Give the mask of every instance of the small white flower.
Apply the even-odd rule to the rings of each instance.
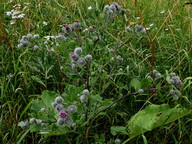
[[[11,25],[15,24],[15,22],[16,21],[12,20],[10,22]]]
[[[47,22],[43,21],[43,25],[47,25]]]
[[[90,6],[89,5],[88,10],[91,10],[92,8],[92,6]]]
[[[155,24],[151,24],[149,25],[150,27],[154,25]]]
[[[88,30],[88,28],[87,28],[82,31],[83,32],[89,31]]]
[[[12,12],[8,11],[6,12],[5,12],[7,16],[10,16],[12,14],[10,13]]]
[[[32,3],[26,3],[25,1],[24,5],[30,5]]]
[[[16,17],[18,18],[22,18],[26,15],[25,14],[21,14]]]
[[[17,4],[12,7],[16,8],[17,7],[18,8],[19,7],[20,9],[21,5],[19,4]]]
[[[15,10],[11,10],[12,14],[13,15],[17,15],[21,13],[20,11]]]
[[[8,4],[13,2],[13,0],[10,0],[6,3]]]

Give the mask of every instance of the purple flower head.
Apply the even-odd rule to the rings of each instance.
[[[181,86],[183,83],[180,81],[178,81],[177,84],[179,86]]]
[[[70,58],[75,61],[80,57],[76,54],[72,53],[70,53]]]
[[[117,6],[119,5],[115,2],[112,2],[112,5]]]
[[[61,25],[64,27],[65,27],[68,25],[66,24]]]
[[[77,23],[80,21],[76,20],[73,22]]]
[[[58,112],[61,112],[63,109],[64,108],[62,104],[57,104],[55,108]]]
[[[64,33],[59,33],[59,36],[64,36]]]
[[[121,8],[116,2],[112,2],[112,5],[114,5],[117,11],[121,9]]]
[[[75,59],[76,56],[73,54],[70,55],[71,59]]]
[[[59,116],[62,118],[66,118],[67,117],[67,113],[63,112],[61,112]]]
[[[71,28],[69,26],[65,26],[65,27],[67,31]]]
[[[81,24],[78,20],[75,20],[73,24],[72,23],[73,30],[75,27],[76,30],[80,30]]]

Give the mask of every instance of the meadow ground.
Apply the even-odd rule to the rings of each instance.
[[[52,0],[48,1],[38,0],[1,0],[0,5],[0,117],[0,144],[27,143],[70,143],[103,143],[116,144],[120,143],[179,144],[187,144],[192,143],[192,97],[192,71],[192,5],[183,0],[117,0],[115,4],[108,0]]]

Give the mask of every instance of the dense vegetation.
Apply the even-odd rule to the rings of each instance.
[[[92,143],[139,143],[185,144],[192,143],[192,97],[192,74],[191,70],[192,56],[192,9],[190,4],[185,5],[183,0],[139,0],[135,1],[119,0],[115,2],[91,0],[54,0],[50,1],[36,0],[3,0],[0,4],[0,91],[0,144],[13,143]]]

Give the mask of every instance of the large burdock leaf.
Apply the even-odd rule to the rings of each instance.
[[[175,108],[170,108],[168,104],[164,104],[160,105],[152,105],[148,106],[144,109],[135,114],[129,121],[127,126],[128,134],[130,137],[126,142],[135,137],[148,131],[150,131],[165,124],[166,124],[170,123],[174,121],[191,113],[192,113],[192,110],[188,110],[184,108],[174,107]]]
[[[59,94],[53,91],[50,91],[46,90],[42,92],[41,98],[46,106],[47,107],[52,107],[51,103],[54,102],[55,99],[58,95],[59,97]]]

